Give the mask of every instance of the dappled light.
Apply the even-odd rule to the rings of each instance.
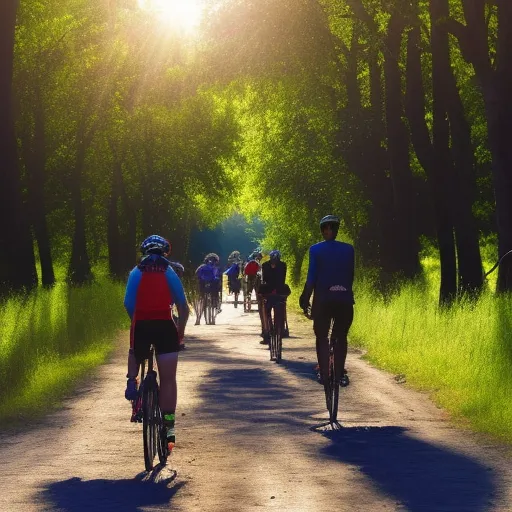
[[[201,0],[137,0],[139,8],[152,13],[158,17],[159,21],[185,33],[191,33],[196,30],[201,22],[204,8],[202,4]]]
[[[501,444],[512,441],[512,0],[5,0],[0,3],[0,414],[8,422],[45,414],[85,377],[93,383],[92,370],[108,361],[117,385],[125,383],[115,348],[118,338],[126,360],[128,318],[123,309],[124,286],[141,259],[141,242],[154,233],[164,238],[159,278],[166,272],[165,303],[158,311],[172,331],[184,328],[187,307],[208,313],[208,326],[192,320],[179,335],[180,363],[192,370],[179,376],[191,394],[188,404],[198,419],[185,418],[199,447],[210,426],[241,444],[234,452],[214,438],[209,463],[237,454],[245,466],[248,445],[266,486],[253,485],[237,467],[221,493],[207,468],[194,469],[217,498],[211,510],[231,510],[220,494],[236,486],[252,496],[247,511],[287,502],[292,512],[303,506],[300,495],[279,497],[272,493],[273,476],[297,462],[330,465],[329,485],[339,485],[339,467],[346,469],[348,501],[358,498],[352,484],[372,480],[371,505],[383,498],[388,509],[408,507],[415,511],[443,508],[428,486],[442,489],[445,506],[483,512],[498,493],[494,476],[487,474],[484,452],[466,454],[466,436],[458,431],[444,444],[451,418]],[[334,304],[356,302],[348,336],[350,385],[342,389],[338,420],[346,427],[322,435],[325,409],[309,397],[318,395],[315,347],[323,312],[322,293]],[[60,481],[38,483],[41,496],[55,507],[72,509],[74,492],[85,502],[89,493],[113,500],[131,486],[128,474],[117,480],[104,473],[91,479],[60,474]],[[286,329],[278,308],[279,331],[262,312],[272,299],[256,291],[261,281],[269,287],[268,266],[289,284]],[[137,508],[164,507],[189,497],[188,485],[157,493],[129,491],[118,503]],[[88,453],[92,469],[99,469],[86,444],[76,442],[56,465]],[[117,427],[121,392],[105,401],[113,431]],[[126,471],[122,442],[111,432],[114,439],[102,457],[117,456]],[[274,348],[288,330],[282,361],[270,363],[267,342]],[[422,475],[413,452],[424,459],[426,480],[415,487],[407,469]],[[298,313],[309,313],[309,297],[316,301],[314,330]],[[216,286],[203,288],[196,269],[202,264]],[[320,476],[309,487],[313,496],[328,494]],[[345,248],[346,252],[325,259],[324,247]],[[328,382],[337,394],[335,364]],[[170,318],[178,296],[181,318]],[[266,448],[277,460],[269,473]],[[390,458],[398,483],[385,471]],[[411,414],[416,402],[424,404],[421,415]],[[93,402],[81,417],[98,414]],[[271,287],[283,309],[284,294]],[[319,341],[319,357],[331,355]],[[197,468],[190,457],[180,467]],[[341,244],[323,238],[334,232]],[[291,458],[279,465],[280,450]],[[139,426],[123,423],[125,431]]]

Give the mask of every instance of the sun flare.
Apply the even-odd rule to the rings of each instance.
[[[138,0],[139,7],[144,10],[151,11],[156,14],[161,21],[170,24],[188,32],[193,30],[199,26],[203,12],[203,9],[200,0]]]

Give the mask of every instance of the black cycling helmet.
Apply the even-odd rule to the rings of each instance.
[[[260,249],[258,248],[254,250],[251,255],[252,259],[259,260],[261,260],[263,257],[263,255]]]
[[[169,262],[169,263],[172,268],[175,272],[180,278],[183,277],[185,271],[184,267],[181,263],[172,261]]]
[[[219,256],[215,253],[209,253],[205,256],[204,261],[204,263],[207,264],[209,263],[214,264],[214,265],[219,263],[221,261],[220,260]]]
[[[166,254],[170,252],[170,245],[168,241],[164,238],[158,235],[152,235],[147,238],[141,243],[140,248],[141,253],[145,255],[148,254]]]
[[[340,218],[334,215],[328,215],[324,217],[323,217],[320,222],[320,229],[323,230],[323,227],[330,224],[331,225],[335,228],[339,228],[340,224]]]
[[[228,263],[239,263],[241,260],[240,252],[236,250],[235,249],[228,257]]]

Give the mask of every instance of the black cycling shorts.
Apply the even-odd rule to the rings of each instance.
[[[133,328],[133,348],[135,357],[138,361],[142,361],[148,357],[150,346],[153,345],[157,355],[176,352],[179,352],[179,338],[177,328],[173,320],[138,320]]]
[[[324,339],[329,337],[329,332],[331,329],[330,337],[342,340],[346,339],[353,320],[354,312],[353,304],[331,301],[328,302],[314,303],[313,308],[314,330],[316,337]]]
[[[240,279],[229,279],[228,281],[228,285],[230,292],[237,293],[239,293],[241,289],[241,283]]]

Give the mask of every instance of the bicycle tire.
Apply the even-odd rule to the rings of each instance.
[[[334,355],[331,361],[330,378],[330,383],[332,395],[331,404],[330,420],[332,424],[337,422],[338,405],[339,395],[339,384],[336,378],[335,366]]]
[[[156,382],[155,371],[150,371],[147,375],[144,381],[143,400],[143,441],[145,466],[147,471],[151,471],[155,465],[153,464],[157,449],[155,406],[158,406],[158,393],[156,390]]]
[[[268,325],[270,340],[269,338],[270,361],[275,361],[276,355],[276,334],[272,317],[272,308],[269,308],[267,316],[267,327]]]
[[[282,359],[282,343],[284,324],[284,320],[283,307],[280,303],[274,310],[274,316],[276,327],[276,363],[279,364]]]
[[[276,346],[277,344],[276,335],[277,334],[273,326],[271,331],[270,346],[270,360],[275,362],[276,358]]]

